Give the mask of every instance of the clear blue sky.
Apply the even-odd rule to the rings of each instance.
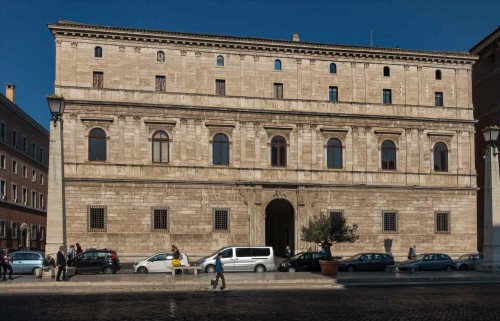
[[[5,94],[5,83],[16,84],[16,103],[47,129],[50,117],[44,95],[53,93],[55,49],[53,37],[47,28],[47,23],[54,23],[58,20],[69,20],[84,23],[150,29],[285,39],[289,39],[293,33],[299,33],[301,40],[306,41],[368,46],[370,42],[370,29],[373,29],[374,46],[413,49],[466,51],[495,29],[500,23],[500,0],[399,1],[355,0],[336,1],[304,0],[250,0],[246,1],[232,0],[165,1],[155,0],[85,0],[0,0],[0,91]]]

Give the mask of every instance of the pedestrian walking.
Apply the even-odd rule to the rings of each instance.
[[[68,261],[73,259],[75,255],[75,247],[74,245],[70,245],[70,247],[69,247],[67,255]]]
[[[82,253],[83,253],[83,251],[79,243],[76,243],[76,255],[78,255]]]
[[[412,258],[415,258],[417,256],[417,252],[416,245],[414,245],[412,249]]]
[[[57,255],[57,264],[58,270],[57,274],[56,281],[61,281],[61,279],[60,277],[62,272],[62,281],[66,281],[66,262],[67,264],[66,258],[64,254],[64,246],[60,246]]]
[[[37,270],[37,278],[42,278],[43,272],[43,271],[47,271],[50,270],[52,279],[53,278],[55,278],[55,268],[56,264],[54,258],[49,254],[48,254],[45,259],[42,267],[38,269]]]
[[[413,250],[411,246],[410,245],[407,257],[409,260],[413,258]]]
[[[223,273],[224,271],[223,267],[223,263],[221,261],[222,255],[223,257],[222,253],[218,253],[215,263],[215,273],[216,275],[214,284],[212,289],[215,291],[217,287],[219,279],[219,277],[222,281],[222,285],[220,288],[221,291],[225,289],[226,287],[225,278]]]
[[[10,253],[9,249],[5,249],[4,252],[4,254],[2,258],[1,265],[3,269],[3,281],[7,281],[6,274],[7,270],[9,270],[9,280],[13,280],[12,275],[13,271],[11,261]]]

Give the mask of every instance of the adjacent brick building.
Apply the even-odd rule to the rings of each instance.
[[[476,250],[476,175],[474,159],[474,126],[472,101],[471,68],[477,58],[466,52],[443,52],[348,46],[302,42],[296,35],[289,41],[110,27],[60,21],[48,26],[55,37],[56,53],[55,93],[65,96],[64,150],[68,244],[79,242],[85,246],[114,248],[127,260],[168,248],[173,243],[193,257],[207,254],[222,246],[234,244],[273,245],[277,254],[283,254],[287,243],[296,251],[312,246],[300,240],[300,230],[315,214],[344,215],[349,223],[358,223],[360,238],[356,243],[334,245],[333,252],[340,256],[365,251],[391,252],[398,258],[406,255],[409,246],[416,245],[419,251],[442,251],[453,255]]]
[[[6,95],[0,94],[0,248],[8,248],[31,247],[41,249],[45,247],[47,179],[48,166],[49,134],[47,130],[40,125],[14,103],[15,91],[15,86],[11,84],[6,84]]]

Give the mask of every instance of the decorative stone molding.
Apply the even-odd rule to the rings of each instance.
[[[71,47],[73,48],[77,48],[78,43],[76,42],[71,42]]]
[[[181,50],[180,54],[181,52],[181,56],[186,56],[187,55],[187,51],[185,50]]]
[[[344,128],[331,128],[323,127],[319,129],[322,135],[324,143],[324,147],[326,147],[326,145],[329,139],[334,138],[339,139],[344,147],[346,143],[346,137],[349,130]]]
[[[196,51],[195,54],[195,55],[197,58],[201,57],[201,52],[200,51]]]
[[[134,48],[135,53],[140,53],[141,49],[142,48],[137,46],[135,47]]]
[[[169,140],[172,141],[173,139],[173,132],[175,127],[177,123],[175,120],[161,120],[145,119],[144,122],[146,124],[147,128],[148,136],[150,140],[152,139],[152,135],[157,131],[162,131],[166,132],[169,136]]]
[[[126,47],[122,45],[119,46],[119,51],[122,52],[124,52]]]
[[[113,122],[114,122],[114,118],[103,118],[85,117],[81,117],[80,120],[82,121],[86,128],[88,130],[95,127],[99,127],[104,128],[108,132],[110,127]]]
[[[399,148],[400,140],[400,138],[403,133],[403,131],[395,130],[389,130],[377,129],[379,130],[374,130],[374,134],[376,135],[377,139],[377,144],[380,148],[381,144],[386,140],[390,140],[394,142],[396,144],[396,148]]]
[[[213,136],[219,133],[226,134],[224,135],[228,136],[229,140],[232,141],[231,137],[234,129],[236,125],[235,123],[216,123],[206,122],[205,125],[209,130],[209,136],[211,141]]]
[[[433,150],[435,144],[439,142],[442,142],[446,144],[449,151],[451,148],[451,142],[455,133],[447,132],[439,133],[441,132],[428,132],[427,135],[429,139],[430,149],[431,150]]]
[[[275,136],[280,136],[284,137],[287,141],[287,145],[289,145],[290,138],[290,134],[294,127],[290,126],[269,125],[265,125],[264,127],[268,135],[268,141],[269,141]]]

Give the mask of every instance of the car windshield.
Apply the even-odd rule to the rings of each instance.
[[[295,260],[300,258],[305,253],[302,252],[300,253],[295,254],[292,258],[291,256],[291,259],[295,259]]]
[[[348,259],[351,260],[355,260],[359,259],[362,255],[363,254],[357,254]]]
[[[222,252],[225,248],[224,246],[223,248],[221,248],[214,252],[208,256],[204,257],[206,258],[216,256],[217,254]]]
[[[422,260],[424,257],[424,255],[422,254],[415,256],[414,260]]]
[[[461,256],[458,258],[464,260],[473,259],[474,255],[470,254],[466,254]]]

